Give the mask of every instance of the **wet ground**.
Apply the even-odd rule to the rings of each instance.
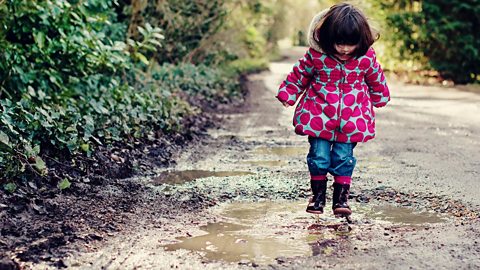
[[[293,108],[285,109],[274,98],[278,85],[304,49],[295,49],[285,53],[290,56],[284,61],[271,64],[270,71],[250,76],[247,85],[250,93],[244,108],[221,115],[224,125],[208,131],[209,135],[204,141],[192,145],[178,158],[176,166],[156,172],[156,176],[133,180],[148,188],[148,200],[150,204],[169,202],[174,211],[143,214],[141,209],[129,217],[138,219],[135,226],[125,226],[117,233],[88,246],[79,246],[61,262],[70,269],[269,269],[306,269],[313,268],[348,269],[480,269],[480,263],[480,187],[480,95],[448,88],[404,85],[391,81],[392,102],[386,107],[377,111],[377,138],[356,148],[357,163],[350,201],[353,209],[353,223],[349,224],[327,213],[318,218],[304,212],[309,192],[309,181],[305,158],[308,148],[307,138],[294,135],[291,123]],[[30,265],[34,269],[54,268],[43,263]]]
[[[355,224],[348,223],[327,213],[323,215],[315,217],[305,212],[305,201],[278,201],[274,203],[270,201],[263,202],[237,202],[225,204],[216,210],[222,220],[199,227],[207,233],[196,237],[184,237],[177,239],[181,242],[164,246],[166,251],[184,249],[205,253],[204,257],[210,261],[221,260],[232,262],[241,262],[253,264],[274,264],[279,257],[313,256],[331,253],[334,249],[330,245],[345,238],[353,238],[361,234],[362,230],[376,226],[383,227],[389,226],[426,228],[438,223],[445,223],[448,219],[446,215],[442,216],[434,213],[422,212],[415,212],[411,209],[389,205],[351,204],[352,209],[356,214]]]

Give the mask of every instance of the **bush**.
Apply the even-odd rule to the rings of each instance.
[[[246,74],[258,72],[268,69],[269,64],[267,60],[263,58],[258,58],[254,59],[248,58],[242,58],[244,59],[239,59],[229,62],[224,68],[227,72],[227,74],[231,74],[231,76],[238,75],[244,75]]]
[[[427,58],[431,67],[439,72],[443,78],[452,80],[457,83],[475,82],[480,74],[480,33],[478,29],[480,25],[480,3],[476,0],[464,1],[460,0],[450,1],[443,0],[439,1],[424,0],[422,1],[411,1],[412,5],[419,8],[402,9],[390,14],[387,21],[393,29],[389,34],[394,34],[396,42],[400,40],[402,56],[409,57],[409,54],[414,55],[422,54]],[[384,5],[385,8],[395,8],[395,4]]]
[[[235,97],[239,94],[238,89],[238,83],[235,79],[236,73],[229,76],[224,72],[218,69],[202,65],[195,65],[186,63],[177,65],[171,64],[164,64],[153,70],[152,75],[153,79],[157,80],[158,84],[173,92],[177,92],[180,90],[186,94],[189,98],[204,99],[211,104],[217,102],[224,103],[230,101],[231,97]]]
[[[48,168],[43,159],[47,150],[68,163],[74,155],[90,155],[98,145],[144,137],[152,131],[159,130],[165,133],[178,131],[184,118],[199,112],[188,103],[186,97],[193,94],[210,99],[228,100],[228,96],[236,92],[236,84],[217,69],[209,69],[204,66],[184,65],[177,66],[165,65],[155,68],[152,74],[144,72],[151,63],[147,56],[164,39],[157,29],[147,24],[139,28],[140,35],[136,40],[128,39],[124,43],[126,25],[118,22],[111,3],[97,0],[90,0],[73,4],[66,1],[43,1],[23,0],[0,3],[0,48],[3,52],[0,57],[0,183],[10,179],[48,174]]]
[[[165,36],[165,40],[162,46],[157,48],[160,53],[152,54],[159,63],[197,62],[195,60],[198,54],[205,54],[204,48],[209,39],[223,26],[227,13],[224,4],[225,0],[212,0],[208,1],[200,0],[169,0],[163,1],[147,0],[145,6],[139,6],[136,14],[132,14],[136,17],[136,21],[130,23],[134,25],[139,22],[147,22],[162,29]]]

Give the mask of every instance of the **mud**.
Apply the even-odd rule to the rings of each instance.
[[[189,170],[185,171],[166,171],[161,173],[156,177],[151,180],[156,184],[181,184],[192,181],[198,179],[210,177],[223,177],[243,175],[250,175],[254,174],[250,172],[234,171],[217,171],[195,170]]]
[[[255,155],[256,154],[266,155],[285,156],[296,156],[305,154],[305,151],[309,151],[304,147],[259,147],[254,150]]]
[[[248,174],[223,176],[211,174],[179,181],[158,180],[166,169],[152,171],[150,177],[128,179],[134,186],[119,193],[126,195],[137,189],[135,207],[126,214],[112,203],[111,208],[120,216],[125,215],[125,224],[112,234],[103,233],[90,236],[99,240],[69,242],[61,260],[55,263],[42,261],[22,263],[26,268],[45,269],[65,266],[69,269],[304,269],[319,268],[342,269],[480,269],[480,201],[478,183],[480,154],[478,147],[480,140],[480,96],[475,93],[458,91],[451,88],[405,85],[390,80],[393,101],[386,108],[377,111],[377,139],[356,147],[357,166],[355,170],[350,199],[354,211],[352,224],[347,224],[327,213],[318,220],[303,212],[309,194],[309,176],[305,162],[308,146],[306,138],[295,135],[291,126],[293,108],[285,109],[274,98],[276,87],[305,49],[296,49],[284,52],[290,57],[270,65],[270,71],[250,76],[245,84],[250,93],[243,108],[220,114],[222,125],[208,130],[201,144],[189,145],[167,172],[248,172]]]
[[[243,163],[248,164],[260,167],[261,166],[270,167],[281,166],[285,165],[285,162],[281,160],[248,160],[240,162]]]

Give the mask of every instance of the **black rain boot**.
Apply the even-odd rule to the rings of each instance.
[[[350,185],[348,184],[344,184],[334,183],[333,185],[334,189],[333,194],[333,201],[332,208],[335,215],[349,216],[353,213],[348,205],[348,200]]]
[[[307,207],[306,212],[314,214],[322,214],[326,203],[326,198],[327,180],[311,180],[311,187],[313,195],[313,196],[309,201],[309,203]]]

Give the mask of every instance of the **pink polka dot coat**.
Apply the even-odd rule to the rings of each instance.
[[[293,124],[297,134],[322,138],[326,140],[351,143],[356,142],[365,142],[375,137],[375,113],[373,108],[385,106],[390,99],[390,96],[383,71],[377,61],[374,50],[370,48],[364,56],[350,59],[344,62],[338,60],[314,49],[310,48],[303,57],[295,65],[293,69],[280,86],[277,96],[278,100],[293,106],[300,97],[300,100],[294,112]]]

